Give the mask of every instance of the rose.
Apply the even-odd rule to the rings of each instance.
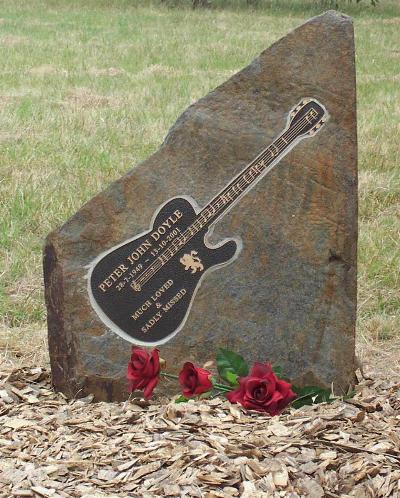
[[[190,397],[201,394],[212,389],[213,385],[210,379],[212,373],[202,368],[194,366],[194,364],[190,362],[186,362],[183,367],[179,374],[179,382],[182,387],[182,392],[185,397]]]
[[[144,390],[144,395],[146,399],[151,397],[153,391],[159,380],[160,370],[160,361],[158,351],[156,348],[151,353],[140,347],[132,347],[131,358],[128,365],[127,376],[129,383],[130,391],[139,390]]]
[[[255,363],[249,375],[238,379],[239,384],[239,388],[226,394],[228,400],[232,403],[239,403],[246,408],[269,413],[272,416],[279,414],[292,401],[296,398],[296,394],[291,390],[291,384],[277,378],[270,364]]]

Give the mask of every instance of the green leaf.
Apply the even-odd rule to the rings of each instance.
[[[217,353],[217,365],[218,371],[220,376],[228,382],[232,384],[233,375],[236,375],[236,379],[247,375],[249,371],[249,368],[242,356],[235,353],[226,349],[220,348]]]
[[[276,376],[281,379],[283,376],[282,371],[282,367],[278,365],[277,366],[273,366],[272,369]]]
[[[299,408],[305,405],[311,405],[320,403],[333,401],[331,398],[331,392],[329,389],[325,389],[318,386],[306,386],[302,387],[292,386],[292,390],[297,394],[297,398],[293,401],[292,406],[295,408]]]
[[[226,371],[226,376],[225,378],[228,382],[230,384],[233,386],[237,386],[239,385],[237,379],[238,379],[238,375],[229,370]]]
[[[175,403],[184,403],[189,401],[189,398],[184,397],[186,396],[181,395],[179,396],[175,399]]]

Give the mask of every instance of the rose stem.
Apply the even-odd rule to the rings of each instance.
[[[176,375],[170,374],[166,372],[160,372],[160,375],[164,376],[164,377],[176,380],[178,380],[178,376]]]
[[[213,387],[222,391],[223,392],[228,392],[232,390],[232,388],[222,384],[216,383],[212,385],[214,386]],[[160,375],[171,379],[178,380],[178,376],[176,375],[165,372],[160,372]]]

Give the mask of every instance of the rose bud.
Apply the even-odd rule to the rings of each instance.
[[[213,386],[210,378],[212,374],[208,371],[202,368],[194,366],[194,364],[190,362],[186,362],[183,367],[179,375],[179,382],[182,387],[182,392],[185,397],[192,397],[203,393],[211,390]]]

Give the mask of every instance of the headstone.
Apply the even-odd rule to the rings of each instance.
[[[45,290],[48,313],[49,346],[54,386],[69,396],[82,396],[93,392],[98,400],[117,400],[127,397],[125,373],[130,354],[129,319],[136,320],[146,306],[154,310],[154,323],[147,320],[134,335],[137,343],[152,337],[163,344],[157,347],[172,372],[186,361],[202,364],[213,357],[218,346],[239,352],[249,361],[270,361],[281,366],[294,382],[330,386],[333,381],[337,392],[346,390],[354,378],[354,346],[356,298],[357,178],[356,101],[353,26],[350,18],[332,10],[308,21],[266,50],[248,66],[185,111],[170,130],[159,150],[85,205],[63,226],[48,235],[44,255]],[[156,246],[146,242],[164,221],[181,230],[189,195],[203,208],[234,178],[285,128],[287,112],[304,97],[310,97],[323,104],[331,118],[315,136],[300,142],[225,215],[215,225],[209,244],[240,236],[243,248],[229,241],[214,263],[235,259],[230,265],[220,265],[217,270],[204,275],[185,316],[178,319],[178,301],[185,302],[165,275],[161,276],[161,266],[150,274],[144,258]],[[199,276],[208,262],[199,251],[180,252],[175,275]],[[149,275],[159,281],[157,300],[147,306],[136,297],[145,287]],[[174,297],[176,308],[168,311],[168,320],[179,322],[157,329],[157,309],[170,305]],[[139,256],[128,251],[129,245],[140,234],[145,234]],[[159,219],[154,215],[165,202],[174,197],[180,197]],[[134,305],[127,315],[130,296]],[[181,240],[182,231],[170,237]],[[158,247],[163,261],[165,247]],[[132,266],[122,263],[130,257]]]

